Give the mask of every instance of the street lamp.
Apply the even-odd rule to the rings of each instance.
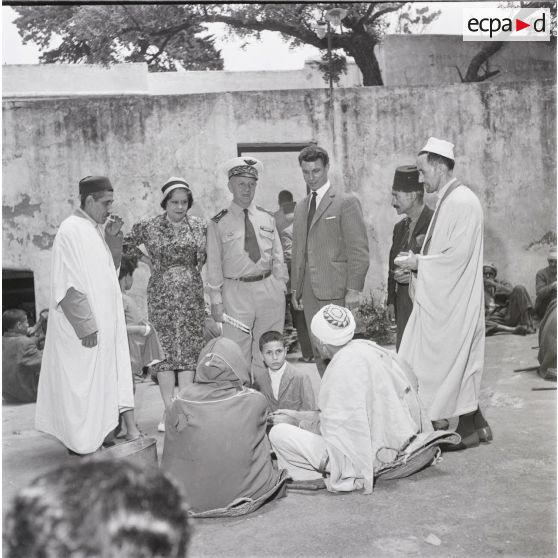
[[[319,39],[323,39],[327,34],[327,44],[329,73],[329,78],[330,100],[332,99],[333,85],[332,45],[332,26],[335,27],[341,26],[341,23],[348,13],[346,9],[340,8],[333,8],[325,14],[326,22],[322,19],[317,22],[315,26],[315,32]]]

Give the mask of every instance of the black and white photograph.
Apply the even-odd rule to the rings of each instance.
[[[95,2],[7,0],[2,4],[2,556],[6,558],[438,558],[555,557],[557,553],[557,336],[556,313],[557,247],[556,1],[396,2]]]

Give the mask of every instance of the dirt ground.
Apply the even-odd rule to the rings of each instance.
[[[225,520],[196,520],[189,557],[378,557],[395,558],[407,556],[428,557],[531,557],[556,556],[556,383],[543,381],[533,371],[517,372],[513,370],[536,365],[537,335],[523,336],[498,336],[487,339],[481,406],[494,432],[494,441],[466,451],[444,454],[442,462],[406,479],[378,483],[371,497],[358,494],[334,495],[323,491],[305,494],[291,492],[288,496],[244,517]],[[73,459],[56,440],[33,430],[34,404],[12,406],[3,404],[3,508],[5,512],[14,493],[38,474],[56,465]],[[157,386],[151,383],[139,384],[136,396],[137,416],[140,427],[147,435],[156,437],[161,455],[163,435],[156,432],[162,406]],[[298,364],[312,375],[315,382],[319,381],[313,365]]]

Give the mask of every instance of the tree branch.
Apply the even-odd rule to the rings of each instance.
[[[375,3],[371,2],[368,7],[367,10],[364,15],[360,18],[355,26],[356,27],[363,28],[368,19],[371,15],[376,5]]]
[[[158,48],[158,52],[152,55],[147,61],[148,65],[154,62],[163,53],[166,46],[171,39],[174,35],[168,35],[163,41],[161,45],[156,48]]]
[[[502,48],[504,44],[503,42],[488,42],[481,49],[471,60],[467,69],[463,82],[467,83],[484,81],[497,74],[500,70],[496,70],[491,72],[487,70],[483,74],[479,74],[479,71],[482,65],[489,60],[491,56],[492,56]]]
[[[369,22],[372,23],[388,13],[394,12],[399,10],[403,7],[405,3],[401,3],[397,5],[385,8],[375,13],[370,17]]]
[[[258,31],[262,31],[266,30],[279,32],[286,35],[291,36],[315,47],[321,49],[327,48],[327,39],[319,39],[316,34],[309,30],[277,20],[269,20],[262,22],[251,19],[243,19],[232,16],[228,16],[220,14],[209,15],[205,18],[207,22],[217,22],[224,23],[237,28],[243,28]],[[336,39],[335,35],[332,35],[333,48],[340,48],[339,43]]]

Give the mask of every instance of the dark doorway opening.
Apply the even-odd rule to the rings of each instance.
[[[255,199],[256,204],[274,212],[278,207],[277,197],[281,190],[287,190],[292,193],[295,201],[299,201],[307,196],[308,190],[301,173],[298,161],[298,153],[312,142],[308,140],[303,142],[281,143],[237,143],[237,155],[247,157],[251,156],[261,160],[264,166],[263,175],[259,181]]]
[[[9,309],[23,309],[27,314],[30,325],[34,325],[36,321],[35,299],[34,278],[33,272],[28,270],[12,269],[2,269],[2,311]]]

